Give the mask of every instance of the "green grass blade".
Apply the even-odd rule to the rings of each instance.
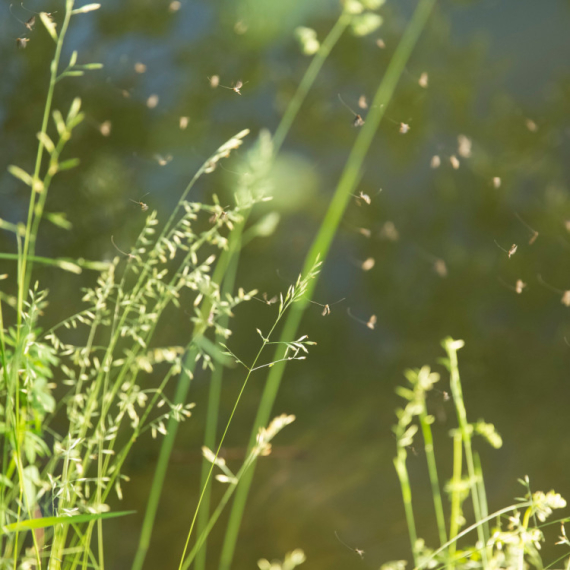
[[[404,448],[399,448],[397,456],[394,460],[394,464],[400,484],[402,494],[402,498],[404,506],[409,538],[414,561],[414,566],[418,567],[418,560],[416,547],[417,539],[417,535],[412,502],[412,492],[406,465],[407,453]]]
[[[450,568],[453,569],[454,565],[453,561],[456,549],[456,544],[455,539],[460,528],[461,500],[461,494],[460,487],[462,474],[463,450],[461,434],[456,430],[453,437],[453,476],[451,484],[451,502],[450,525],[450,530],[449,535],[451,544],[449,548]]]
[[[120,512],[101,513],[76,515],[68,517],[66,516],[46,517],[19,521],[5,526],[0,529],[0,534],[3,534],[50,527],[60,524],[74,524],[124,516],[135,513],[137,511],[122,511]]]
[[[433,498],[440,542],[440,545],[445,543],[447,539],[443,506],[440,489],[437,467],[434,450],[433,436],[427,412],[425,400],[423,402],[423,409],[420,415],[420,420],[424,442],[424,446]]]
[[[98,271],[104,271],[108,269],[111,264],[107,262],[89,261],[81,258],[77,259],[65,258],[49,258],[37,256],[27,256],[27,259],[36,263],[55,266],[67,271],[77,274],[81,273],[82,269],[86,269]],[[0,259],[5,259],[18,261],[19,257],[18,254],[0,253]]]
[[[360,176],[360,170],[366,154],[383,116],[385,108],[390,101],[399,80],[406,66],[413,49],[428,19],[436,0],[420,0],[415,12],[393,57],[377,91],[365,124],[362,128],[353,148],[334,196],[318,234],[306,258],[303,274],[311,267],[319,253],[324,262],[345,209]],[[231,565],[249,489],[255,470],[254,464],[240,482],[233,505],[220,558],[219,570],[228,570]],[[258,427],[267,424],[284,370],[284,364],[277,364],[270,371],[254,423],[250,444],[254,440]],[[308,301],[295,304],[288,316],[280,340],[288,341],[294,338]],[[317,280],[313,279],[309,285],[307,299],[311,296]],[[282,357],[284,351],[278,350],[275,361]]]

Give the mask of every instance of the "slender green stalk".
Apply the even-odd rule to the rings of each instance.
[[[3,374],[3,381],[8,393],[9,380],[6,356],[6,348],[4,332],[4,326],[2,306],[1,299],[0,302],[0,357]],[[0,509],[0,527],[4,526],[6,523],[4,510],[6,485],[0,485],[0,505],[3,505]],[[6,440],[2,447],[2,474],[5,478],[8,462],[8,446]],[[0,551],[4,551],[2,547],[3,542],[0,536]]]
[[[456,544],[455,540],[460,526],[459,521],[461,505],[461,493],[460,489],[462,472],[463,451],[462,438],[459,432],[455,430],[453,438],[453,476],[451,484],[451,503],[450,526],[450,531],[449,535],[451,544],[449,550],[450,566],[452,570],[454,566],[453,562],[456,549]]]
[[[239,481],[243,475],[252,464],[255,459],[252,453],[244,463],[236,476],[237,482],[229,487],[224,494],[218,505],[210,517],[208,513],[207,523],[203,530],[198,534],[198,538],[193,548],[184,562],[182,570],[186,570],[196,557],[196,566],[198,563],[198,556],[205,546],[207,538],[213,528],[221,515],[225,507],[231,498],[237,487]]]
[[[480,508],[481,516],[484,520],[488,515],[488,506],[484,481],[482,467],[479,454],[475,452],[474,457],[476,478],[480,503]],[[490,532],[488,523],[483,524],[484,534],[487,539],[487,543],[490,536]],[[487,553],[489,557],[491,553],[490,548]],[[529,496],[533,496],[532,495],[529,491]]]
[[[22,497],[25,500],[28,516],[33,517],[30,499],[24,489],[24,470],[21,453],[21,441],[25,432],[25,426],[21,425],[19,409],[20,378],[19,363],[22,347],[21,339],[22,333],[22,321],[24,304],[30,282],[33,259],[28,254],[35,241],[33,230],[36,194],[42,191],[42,184],[39,179],[44,147],[43,141],[40,136],[31,186],[29,206],[23,248],[21,244],[20,235],[16,235],[18,247],[18,282],[16,344],[11,373],[12,381],[7,386],[7,403],[14,406],[14,422],[12,426],[8,421],[7,429],[12,430],[12,437],[20,490],[20,497],[17,520],[20,521]],[[67,0],[64,21],[57,41],[55,54],[51,64],[50,82],[44,108],[41,132],[45,134],[47,129],[63,42],[69,23],[73,6],[73,0]],[[35,533],[32,533],[37,566],[41,567],[39,555],[39,548]],[[16,567],[19,549],[18,545],[19,533],[16,533],[14,541],[14,567]],[[12,388],[15,396],[14,402],[9,402]],[[11,413],[6,416],[10,421]],[[4,356],[4,370],[6,369]],[[4,345],[2,351],[4,355]]]
[[[27,259],[33,262],[42,264],[55,266],[66,271],[77,274],[81,273],[83,268],[98,271],[103,271],[107,269],[109,264],[104,262],[89,261],[84,259],[58,258],[49,258],[38,256],[33,256],[29,255]],[[16,260],[20,258],[18,254],[4,253],[0,253],[0,259]]]
[[[40,135],[33,177],[28,213],[21,266],[18,278],[19,289],[18,300],[18,325],[21,321],[21,313],[23,306],[24,296],[29,287],[33,262],[33,258],[28,257],[29,252],[34,252],[36,236],[32,229],[37,230],[38,222],[34,223],[37,187],[40,182],[40,173],[44,149],[43,138]],[[66,6],[64,18],[57,40],[55,54],[50,66],[50,81],[48,89],[40,133],[46,135],[50,115],[54,91],[57,80],[60,59],[64,41],[71,17],[74,4],[74,0],[66,0]],[[44,188],[42,192],[48,192]]]
[[[415,567],[418,567],[417,546],[417,536],[412,503],[412,493],[407,470],[406,463],[407,453],[405,448],[399,447],[397,457],[394,459],[394,463],[400,483],[405,511],[407,525]]]
[[[433,497],[439,536],[440,544],[444,544],[447,540],[443,507],[439,483],[437,468],[434,451],[433,436],[425,405],[425,399],[423,408],[419,416],[424,442],[424,449],[425,451]]]
[[[204,441],[204,445],[209,449],[213,449],[215,445],[222,385],[223,368],[220,364],[214,370],[210,381],[210,385]],[[197,533],[200,538],[209,526],[211,488],[207,484],[209,469],[209,463],[204,459],[202,465],[200,489],[204,489],[203,505],[198,515],[197,526]],[[239,246],[230,262],[223,282],[221,296],[225,297],[227,293],[231,294],[234,288],[239,259]],[[206,566],[206,537],[202,541],[203,547],[198,550],[195,566],[197,570],[204,570]],[[229,317],[224,315],[220,320],[220,326],[227,329]],[[219,346],[225,339],[220,335],[216,335],[216,345]]]
[[[457,352],[463,345],[463,341],[455,341],[450,338],[446,338],[443,343],[444,347],[447,352],[449,360],[450,376],[450,386],[457,414],[458,422],[464,447],[473,507],[476,523],[479,523],[483,518],[475,468],[474,456],[471,444],[471,433],[466,413],[459,373]],[[486,545],[488,538],[485,533],[485,526],[480,524],[477,528],[478,538],[481,545]],[[483,569],[487,567],[487,553],[485,549],[481,549]]]
[[[347,13],[343,12],[321,45],[313,58],[296,91],[286,110],[286,111],[273,137],[274,149],[275,154],[277,154],[296,117],[301,106],[327,58],[351,20],[351,16]]]
[[[365,124],[362,128],[352,150],[336,191],[319,231],[305,260],[305,270],[313,264],[315,258],[320,254],[324,262],[347,204],[360,177],[360,171],[365,157],[382,118],[386,107],[390,101],[415,45],[437,0],[421,0],[397,48],[374,98]],[[255,471],[254,464],[240,482],[233,504],[221,554],[219,570],[228,570],[231,565],[247,497]],[[285,364],[277,364],[270,371],[254,423],[250,440],[251,447],[258,428],[267,423],[273,406],[285,368]],[[293,307],[286,320],[280,339],[287,342],[295,336],[308,300]],[[317,281],[313,280],[309,286],[306,299],[310,299]],[[284,352],[278,348],[275,360],[279,360]]]

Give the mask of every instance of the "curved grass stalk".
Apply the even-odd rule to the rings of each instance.
[[[390,101],[411,54],[437,0],[420,0],[389,65],[375,96],[365,123],[354,145],[334,196],[318,233],[305,260],[305,268],[310,267],[318,254],[324,262],[347,204],[356,187],[364,159],[383,116],[385,108]],[[219,570],[228,570],[231,565],[247,497],[255,470],[254,464],[244,476],[238,487],[232,508],[220,559]],[[250,440],[252,446],[258,427],[267,424],[285,368],[285,364],[280,364],[273,367],[270,371],[254,423]],[[316,280],[310,283],[305,302],[292,309],[286,320],[280,339],[285,342],[295,337],[305,308],[316,284]],[[283,350],[277,349],[276,360],[283,356]]]
[[[252,451],[236,475],[236,482],[230,486],[224,494],[211,516],[204,508],[199,513],[203,512],[207,513],[205,518],[206,524],[199,534],[195,544],[182,566],[182,570],[187,570],[195,559],[197,566],[199,556],[203,551],[209,534],[215,525],[236,489],[239,481],[257,458]],[[203,488],[210,489],[203,484]]]

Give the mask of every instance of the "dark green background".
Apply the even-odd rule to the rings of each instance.
[[[397,480],[392,464],[396,444],[390,430],[398,400],[393,391],[405,368],[436,363],[444,335],[466,340],[459,359],[469,417],[493,422],[506,441],[500,452],[480,443],[490,509],[502,508],[524,491],[515,481],[528,473],[533,489],[556,489],[569,499],[570,437],[568,428],[570,339],[568,311],[557,294],[538,284],[537,273],[558,289],[570,287],[568,231],[570,147],[570,2],[560,0],[440,1],[408,66],[369,153],[359,190],[373,197],[371,206],[350,204],[319,281],[315,299],[324,304],[346,297],[326,318],[312,305],[300,329],[317,343],[307,361],[289,365],[274,411],[294,413],[298,420],[275,441],[275,454],[259,463],[233,567],[254,568],[259,557],[280,558],[295,547],[305,550],[310,567],[319,569],[376,568],[386,560],[408,557],[409,547]],[[64,211],[74,225],[70,233],[43,223],[38,248],[40,255],[108,260],[115,255],[109,236],[127,250],[142,226],[144,214],[128,200],[141,198],[165,220],[192,174],[214,149],[239,130],[250,127],[249,145],[262,127],[274,130],[309,62],[292,38],[295,26],[308,24],[322,40],[340,12],[336,2],[283,0],[183,1],[180,11],[170,14],[167,2],[155,0],[104,0],[102,10],[74,19],[63,61],[77,48],[80,63],[103,62],[105,69],[57,85],[55,106],[65,110],[74,96],[81,96],[87,119],[75,134],[65,157],[80,156],[82,167],[57,177],[46,204],[48,211]],[[243,253],[237,283],[274,294],[295,278],[331,197],[356,134],[337,94],[356,109],[359,95],[373,96],[416,2],[391,0],[381,10],[385,26],[367,38],[344,35],[324,67],[284,145],[275,172],[275,200],[256,212],[279,211],[282,220],[274,236],[253,241]],[[10,163],[31,170],[53,43],[38,23],[26,50],[17,51],[14,40],[25,31],[2,2],[0,22],[0,217],[14,222],[25,219],[28,198],[21,184],[5,171]],[[197,500],[200,451],[208,377],[198,376],[190,391],[197,413],[181,427],[146,568],[175,568]],[[139,515],[107,523],[107,569],[130,567],[159,446],[149,438],[141,441],[131,456],[121,509],[137,509]],[[35,276],[51,293],[46,325],[80,308],[80,288],[93,282],[94,274],[76,276],[37,266]],[[237,310],[231,348],[246,359],[257,349],[256,326],[267,330],[276,310],[254,302]],[[254,375],[227,441],[230,466],[243,455],[265,374]],[[436,536],[422,451],[409,461],[419,518],[419,534],[435,546]],[[431,401],[444,478],[449,475],[449,431],[454,425],[450,403],[435,393]],[[230,204],[234,174],[220,169],[200,181],[191,198],[208,201],[214,191]],[[185,343],[191,326],[184,314],[161,331],[160,344]],[[237,369],[226,374],[221,419],[224,425],[244,375]],[[459,133],[473,140],[473,154],[454,171],[446,158],[455,152]],[[207,77],[218,74],[224,86],[243,79],[242,97],[226,89],[211,90]],[[226,520],[222,520],[210,541],[209,564],[214,569]],[[364,319],[377,314],[378,325],[373,332],[347,316],[347,308]],[[61,13],[63,2],[30,2],[29,8]],[[399,241],[382,240],[381,229],[388,220],[399,230]],[[431,255],[445,260],[449,275],[443,279],[433,271]],[[515,211],[541,234],[533,246]],[[366,551],[363,560],[336,541],[335,530],[349,544]],[[513,285],[518,278],[529,284],[521,296],[506,288],[499,280]],[[493,242],[519,246],[511,260]],[[102,137],[97,126],[108,119],[113,124],[110,137]],[[372,255],[376,266],[365,274],[357,264]],[[0,235],[2,251],[15,251],[10,235]],[[429,89],[421,90],[416,80],[423,71],[429,72]],[[433,154],[442,155],[443,165],[435,171],[428,165]],[[159,94],[159,106],[151,110],[144,104],[151,94]],[[160,167],[153,155],[173,155],[170,164]],[[191,117],[186,131],[177,128],[180,115]],[[353,231],[361,226],[373,230],[370,240]],[[411,124],[408,135],[397,132],[400,120]],[[147,64],[145,74],[134,73],[135,61]],[[15,273],[15,266],[1,261],[2,272]],[[236,21],[245,23],[246,33],[235,33]],[[534,133],[525,126],[529,117],[539,128]],[[499,190],[491,185],[494,175],[503,179]],[[16,6],[13,11],[24,21],[27,13]]]

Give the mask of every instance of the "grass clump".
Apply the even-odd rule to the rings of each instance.
[[[502,447],[502,440],[493,425],[480,420],[476,422],[468,422],[460,378],[457,353],[464,341],[447,338],[442,343],[447,355],[442,362],[449,371],[451,396],[457,415],[458,427],[449,432],[453,442],[453,461],[452,476],[444,488],[450,504],[448,520],[446,525],[431,426],[435,419],[427,411],[427,398],[441,377],[427,366],[405,372],[409,385],[397,387],[397,393],[408,403],[396,411],[397,423],[393,429],[397,442],[397,453],[394,462],[401,488],[414,566],[418,570],[428,568],[471,569],[475,568],[496,569],[504,568],[522,570],[531,567],[539,569],[549,568],[567,556],[569,552],[545,567],[540,556],[541,545],[545,542],[543,529],[550,524],[563,523],[559,543],[570,546],[565,534],[564,523],[568,518],[552,523],[544,523],[554,510],[566,507],[566,501],[556,492],[531,491],[529,477],[519,480],[526,490],[525,496],[513,504],[490,514],[487,501],[480,460],[472,445],[473,437],[481,436],[494,448]],[[412,492],[407,465],[408,450],[413,448],[420,430],[428,468],[439,540],[439,548],[428,548],[425,540],[419,536],[412,501]],[[407,565],[404,559],[383,564],[383,570],[402,570]],[[470,498],[475,522],[466,528],[467,518],[464,505]],[[464,543],[464,538],[474,534],[477,538],[474,544]],[[570,556],[565,567],[570,568]],[[443,398],[450,398],[444,391]]]

